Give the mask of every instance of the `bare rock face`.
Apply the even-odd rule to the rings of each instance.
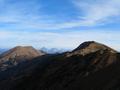
[[[0,56],[0,66],[2,70],[5,70],[6,68],[7,67],[15,65],[19,64],[18,63],[26,61],[31,60],[36,57],[44,55],[45,53],[42,52],[37,50],[31,46],[24,46],[26,47],[21,46],[17,46],[17,47],[11,49],[4,53]]]

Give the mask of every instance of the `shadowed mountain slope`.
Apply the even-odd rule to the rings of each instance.
[[[11,79],[6,79],[0,82],[0,88],[4,89],[5,90],[49,90],[95,90],[119,90],[120,88],[120,63],[120,54],[116,51],[112,49],[111,48],[99,43],[91,41],[87,41],[89,42],[82,43],[79,47],[72,51],[61,54],[50,56],[44,59],[38,58],[35,60],[41,60],[45,61],[44,63],[40,63],[36,65],[36,68],[32,69],[32,72],[28,74],[27,73],[22,75],[22,78],[20,74]],[[5,87],[6,84],[9,87]],[[43,67],[40,66],[43,65]]]

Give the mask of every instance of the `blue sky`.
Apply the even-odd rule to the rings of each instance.
[[[1,41],[0,47],[3,48],[10,48],[19,45],[29,45],[33,46],[37,48],[47,47],[48,48],[67,48],[72,49],[76,48],[79,44],[85,41],[90,41],[92,40],[103,43],[112,47],[117,50],[120,50],[120,0],[0,0],[0,43]]]

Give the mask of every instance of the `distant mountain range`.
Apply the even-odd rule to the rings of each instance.
[[[12,62],[13,66],[9,67],[4,70],[0,72],[0,90],[120,90],[120,53],[113,49],[107,46],[94,41],[88,41],[83,43],[75,49],[69,52],[65,52],[60,54],[48,54],[41,52],[43,51],[40,52],[31,47],[16,47],[2,54],[1,57],[0,61],[1,63],[2,61],[1,66],[5,64],[7,61]],[[22,61],[26,61],[27,62],[19,63]],[[17,62],[17,64],[14,63]]]
[[[1,54],[9,49],[2,49],[1,47],[0,51],[0,55]]]
[[[68,49],[63,49],[53,48],[49,48],[51,49],[47,48],[44,47],[39,50],[41,51],[42,49],[42,51],[47,53],[48,54],[59,54],[70,50]]]

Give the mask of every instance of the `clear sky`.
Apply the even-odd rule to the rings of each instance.
[[[3,48],[10,48],[19,45],[31,45],[37,48],[45,47],[50,48],[68,48],[72,49],[75,48],[81,43],[85,41],[89,41],[93,40],[110,46],[117,50],[120,50],[120,0],[0,0],[0,47]]]

